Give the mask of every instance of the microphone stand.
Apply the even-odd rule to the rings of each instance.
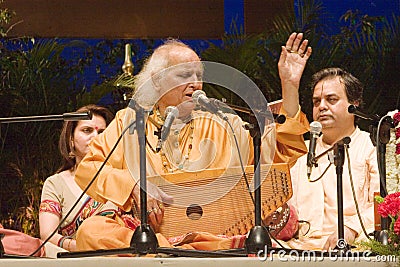
[[[354,105],[350,105],[347,112],[355,114],[354,115],[370,122],[371,124],[369,127],[370,137],[372,142],[377,148],[378,166],[380,181],[380,196],[384,198],[387,194],[386,183],[386,145],[390,140],[390,128],[393,127],[393,123],[390,117],[386,116],[387,118],[382,119],[376,114],[372,115],[366,114],[362,112]],[[380,216],[380,229],[374,231],[374,238],[378,241],[384,245],[388,245],[388,240],[389,218]],[[380,121],[382,121],[381,127],[379,129],[379,133],[377,128]]]
[[[245,242],[245,249],[247,254],[255,254],[259,252],[272,247],[272,242],[268,230],[262,225],[261,212],[261,178],[259,162],[260,162],[261,148],[261,131],[254,111],[250,109],[229,104],[228,106],[233,110],[249,115],[249,123],[244,126],[246,130],[248,130],[253,140],[254,154],[254,187],[255,223],[254,227],[250,231]],[[279,114],[272,114],[275,122],[281,124],[283,124],[286,120],[286,116]],[[258,110],[257,115],[264,121],[269,114]]]
[[[145,110],[141,106],[136,103],[134,99],[130,100],[129,107],[135,110],[136,116],[136,129],[138,137],[139,145],[140,169],[140,196],[141,218],[141,224],[136,228],[131,240],[130,245],[131,248],[135,249],[137,253],[142,255],[150,253],[155,253],[159,245],[156,236],[154,232],[148,223],[147,216],[147,188],[146,165],[146,146],[145,123]],[[132,134],[132,128],[130,132]]]
[[[345,240],[344,231],[344,225],[343,202],[343,167],[345,159],[345,151],[344,146],[346,145],[342,142],[338,142],[334,147],[334,163],[336,167],[337,181],[337,198],[338,220],[338,240],[337,247],[340,253],[344,253],[350,249],[349,245],[343,242],[344,246],[340,245],[339,241],[340,242]]]
[[[271,238],[270,238],[268,230],[262,225],[261,216],[261,203],[260,168],[259,164],[261,148],[261,130],[253,113],[250,117],[250,123],[245,126],[246,129],[249,130],[250,134],[253,139],[254,153],[254,183],[255,191],[254,189],[255,213],[255,225],[250,231],[246,239],[245,244],[245,249],[247,254],[256,254],[260,251],[266,248],[271,248],[272,246]]]
[[[332,150],[334,151],[334,165],[336,166],[337,184],[337,199],[338,221],[338,243],[336,247],[338,249],[339,255],[343,255],[346,251],[350,250],[350,246],[345,242],[341,242],[345,240],[344,235],[344,226],[343,203],[343,167],[345,159],[345,151],[344,147],[348,145],[351,141],[350,137],[346,137],[339,141],[330,148],[321,154],[314,158],[313,162],[316,164],[317,160],[321,157],[327,153]]]
[[[139,172],[140,178],[139,182],[140,186],[140,208],[141,224],[136,227],[130,242],[130,246],[125,248],[107,249],[101,249],[89,251],[65,252],[59,252],[57,255],[58,258],[69,258],[86,257],[127,254],[137,254],[142,255],[149,254],[156,254],[159,246],[157,238],[153,230],[148,223],[147,212],[147,188],[146,165],[146,145],[145,122],[145,115],[146,111],[133,99],[131,99],[127,107],[134,109],[136,116],[136,120],[130,124],[129,134],[133,134],[135,130],[137,131],[139,146],[139,157],[140,161],[139,166]]]
[[[377,126],[373,125],[370,126],[370,136],[373,143],[377,148],[378,161],[380,181],[380,196],[384,198],[387,194],[386,183],[386,145],[390,140],[390,128],[392,127],[392,123],[386,119],[384,119],[377,133]],[[388,245],[388,240],[389,218],[381,216],[380,221],[380,229],[375,231],[374,234],[375,239],[384,245]],[[378,137],[380,141],[376,142]]]
[[[48,115],[32,116],[18,117],[0,118],[0,124],[3,123],[9,123],[24,122],[45,121],[52,121],[57,120],[72,121],[85,120],[89,120],[92,118],[92,114],[89,112],[85,112],[81,113],[77,112],[72,112],[70,113],[64,113],[61,115]]]

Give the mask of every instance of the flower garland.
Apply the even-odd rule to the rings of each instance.
[[[378,206],[378,213],[383,217],[387,217],[391,218],[392,223],[391,221],[390,230],[391,230],[396,234],[400,236],[400,217],[399,219],[400,211],[400,192],[396,192],[388,195],[383,199],[379,200],[380,202]]]
[[[361,241],[360,245],[362,248],[370,250],[375,253],[379,255],[394,255],[400,257],[400,196],[400,192],[395,192],[388,195],[384,198],[380,196],[375,196],[375,200],[378,204],[377,210],[380,216],[390,219],[390,223],[388,231],[388,235],[387,244],[381,243],[380,241],[373,239],[366,241]]]
[[[376,196],[375,201],[379,202],[377,211],[382,217],[386,217],[390,218],[390,225],[388,231],[388,241],[386,245],[377,240],[373,239],[366,241],[361,241],[360,245],[364,248],[370,250],[375,253],[379,255],[391,255],[400,256],[400,197],[400,191],[395,193],[389,194],[384,198],[380,196]]]
[[[388,193],[392,193],[400,191],[400,113],[396,110],[387,114],[393,118],[395,128],[390,130],[390,140],[386,147],[386,185]]]

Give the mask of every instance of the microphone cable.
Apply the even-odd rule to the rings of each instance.
[[[115,150],[117,146],[128,129],[129,130],[132,126],[136,125],[136,120],[132,122],[124,129],[114,145],[110,151],[110,152],[94,176],[86,187],[73,205],[64,217],[59,223],[57,227],[55,229],[42,243],[34,252],[29,255],[30,256],[34,256],[37,252],[41,250],[41,249],[58,231],[61,226],[73,211],[78,204],[79,204],[81,199],[83,198],[90,187],[94,182]]]
[[[370,241],[371,239],[365,228],[365,226],[362,220],[360,211],[354,187],[354,185],[351,170],[350,158],[348,148],[348,146],[345,146],[345,150],[348,161],[348,166],[350,182],[351,187],[352,191],[352,194],[355,205],[358,218],[364,234]]]
[[[252,201],[253,205],[255,205],[255,201],[253,196],[250,191],[250,186],[246,173],[244,166],[242,157],[239,146],[236,134],[234,130],[232,125],[229,120],[226,120],[226,121],[230,128],[232,132],[233,137],[235,142],[235,144],[239,159],[241,169],[249,194]]]
[[[321,175],[317,178],[313,180],[310,179],[312,178],[308,178],[308,181],[312,183],[312,182],[316,182],[322,178],[326,173],[332,164],[332,162],[329,163],[329,164],[325,169]]]

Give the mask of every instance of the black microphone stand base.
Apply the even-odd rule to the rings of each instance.
[[[374,236],[375,240],[379,242],[384,245],[388,245],[388,230],[382,230],[378,231],[374,231]]]
[[[265,227],[261,226],[254,226],[250,231],[247,238],[245,242],[245,249],[247,254],[257,254],[260,250],[264,250],[266,247],[268,248],[272,247],[272,243],[267,229]]]
[[[157,249],[159,246],[157,238],[154,232],[148,224],[142,224],[136,228],[131,240],[130,247],[135,249],[136,253],[142,255],[149,254],[153,254],[157,253]]]
[[[135,230],[131,239],[130,247],[125,248],[105,249],[91,250],[87,251],[65,252],[61,252],[57,253],[57,258],[68,258],[91,257],[99,256],[122,255],[135,254],[139,255],[154,254],[158,254],[157,250],[159,246],[157,238],[154,232],[148,224],[140,224]]]

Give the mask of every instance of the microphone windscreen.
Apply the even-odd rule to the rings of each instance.
[[[173,113],[170,115],[173,115],[176,119],[179,115],[179,111],[177,107],[173,106],[168,106],[165,110],[165,114],[167,117],[169,113]]]
[[[317,121],[313,121],[310,125],[310,133],[313,134],[320,134],[320,133],[322,130],[322,125],[321,123]]]
[[[195,90],[197,91],[193,92],[192,97],[193,101],[197,104],[199,104],[199,98],[202,96],[206,96],[205,92],[201,90]]]

